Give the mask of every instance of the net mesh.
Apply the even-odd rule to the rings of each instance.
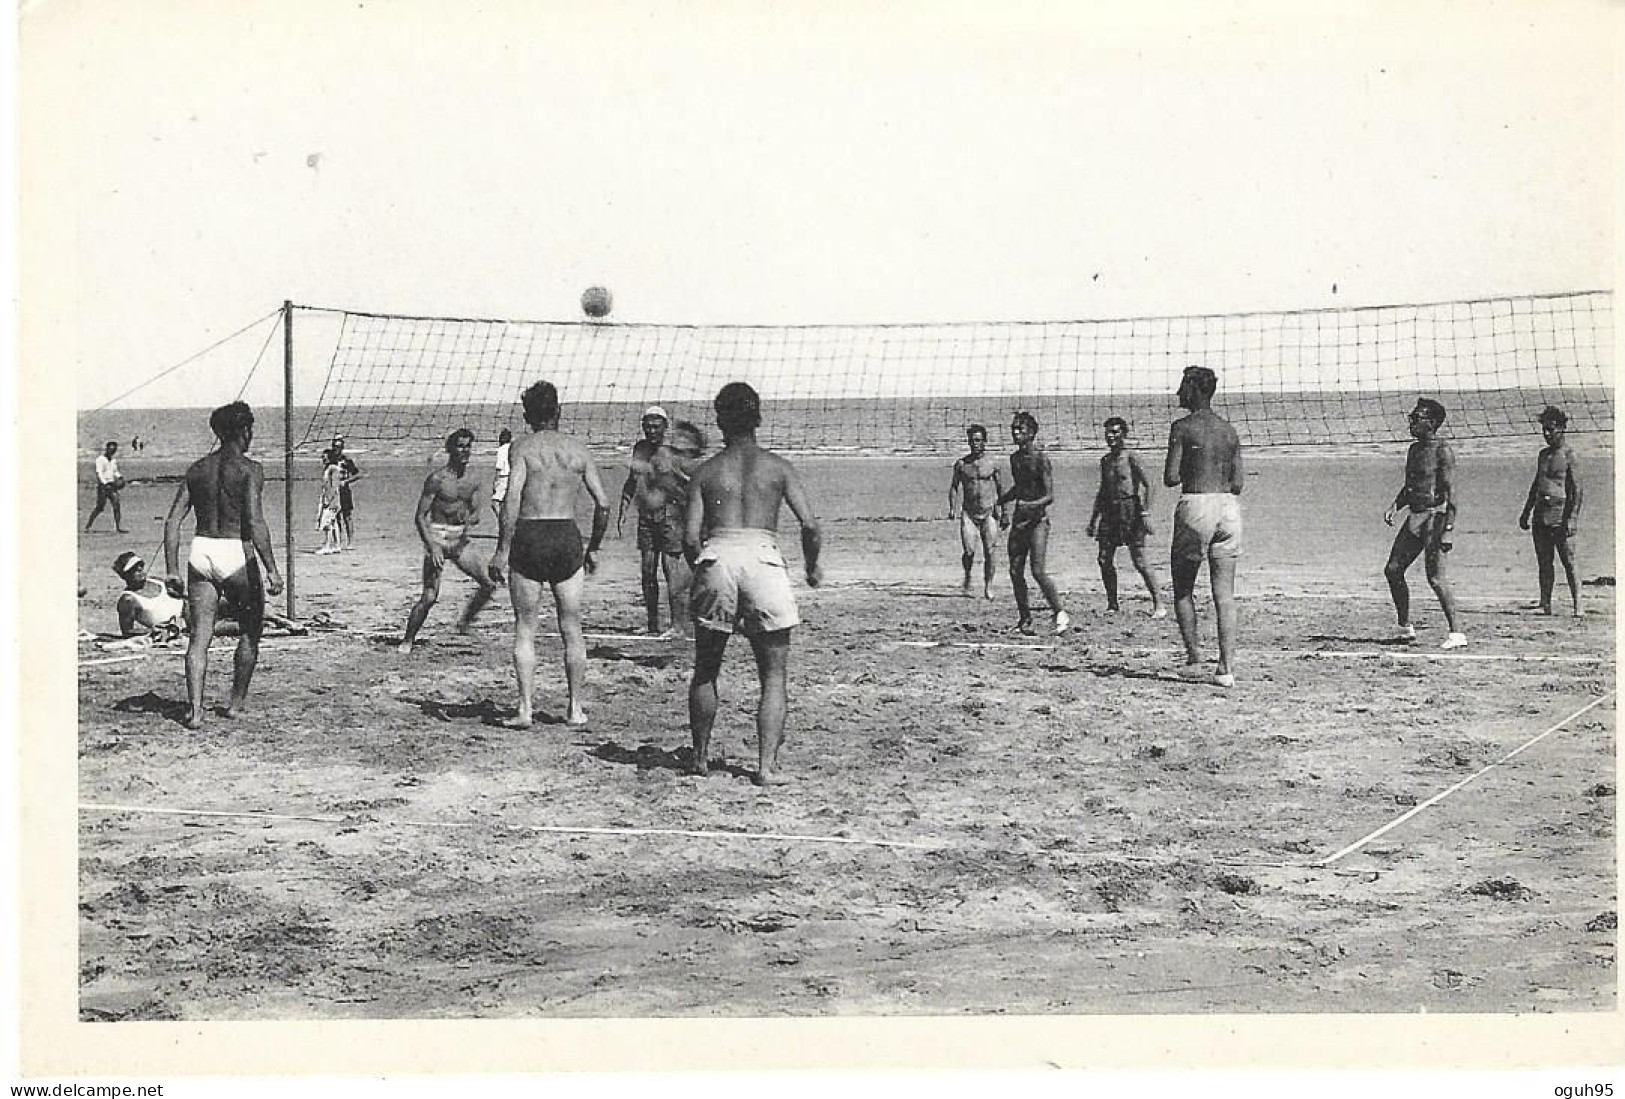
[[[1448,407],[1450,435],[1465,439],[1529,434],[1533,416],[1548,403],[1568,411],[1571,432],[1613,432],[1613,332],[1611,292],[1591,292],[1346,309],[1073,321],[791,326],[701,326],[415,317],[318,310],[338,317],[337,334],[321,393],[300,445],[322,444],[335,433],[366,443],[436,442],[463,425],[489,440],[502,427],[522,429],[518,395],[537,378],[555,382],[564,405],[562,427],[596,446],[614,446],[635,436],[642,407],[658,402],[674,417],[710,427],[709,401],[726,381],[749,381],[764,398],[763,444],[792,451],[945,453],[961,450],[966,425],[982,422],[998,437],[1014,410],[1033,412],[1047,448],[1095,448],[1102,420],[1121,415],[1145,437],[1157,437],[1177,412],[1172,395],[1185,365],[1209,365],[1221,379],[1215,405],[1250,446],[1382,442],[1408,438],[1404,416],[1419,395],[1434,396]]]

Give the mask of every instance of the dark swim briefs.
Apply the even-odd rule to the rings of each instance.
[[[566,518],[519,519],[510,553],[510,566],[520,575],[532,580],[545,583],[556,583],[570,579],[584,564],[584,551],[580,533],[574,521]]]

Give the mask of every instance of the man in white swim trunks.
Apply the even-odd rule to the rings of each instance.
[[[728,639],[736,631],[748,637],[755,657],[761,690],[757,714],[759,765],[753,782],[764,787],[784,782],[777,769],[787,708],[787,672],[792,630],[800,621],[785,562],[777,545],[776,530],[781,504],[787,503],[800,524],[805,573],[810,587],[821,584],[819,525],[792,463],[757,444],[756,431],[761,421],[760,397],[746,382],[731,382],[720,390],[713,405],[725,448],[699,466],[690,482],[684,535],[685,553],[695,569],[690,598],[696,629],[695,665],[689,691],[689,712],[693,746],[692,771],[699,776],[709,774],[711,733],[718,706],[717,682]]]
[[[1006,487],[1000,461],[986,454],[988,438],[987,428],[978,423],[966,428],[969,453],[955,462],[948,492],[948,519],[958,518],[962,551],[963,591],[970,594],[976,545],[980,542],[983,555],[983,596],[990,601],[993,597],[992,584],[996,569],[993,547],[999,530],[1007,525],[1006,509],[998,502]]]
[[[189,467],[166,518],[164,546],[167,577],[178,582],[181,525],[189,511],[197,513],[184,586],[192,635],[185,659],[189,706],[185,726],[195,730],[202,726],[208,651],[222,598],[234,605],[241,631],[234,658],[234,675],[230,701],[222,715],[233,718],[242,710],[256,664],[264,625],[265,597],[279,595],[284,584],[274,558],[262,504],[264,476],[261,465],[245,456],[253,437],[254,416],[247,403],[236,401],[213,410],[209,423],[221,445]]]
[[[469,541],[468,528],[479,524],[484,505],[481,481],[469,468],[474,440],[473,432],[464,427],[449,434],[444,445],[448,456],[446,465],[427,476],[414,515],[414,523],[424,548],[421,595],[409,615],[403,639],[397,647],[403,654],[412,652],[418,634],[437,599],[446,563],[448,559],[478,584],[457,623],[458,633],[467,633],[475,617],[496,591],[486,565]]]
[[[1443,405],[1436,401],[1421,397],[1408,418],[1410,432],[1415,440],[1407,453],[1405,482],[1383,517],[1386,524],[1394,527],[1397,514],[1403,509],[1405,519],[1399,524],[1384,571],[1396,612],[1399,640],[1410,642],[1418,636],[1410,618],[1410,597],[1405,574],[1418,555],[1423,555],[1426,576],[1437,597],[1447,622],[1447,635],[1440,647],[1447,650],[1467,645],[1446,571],[1446,555],[1452,547],[1456,512],[1453,488],[1454,458],[1452,449],[1437,435],[1447,415]]]
[[[1190,411],[1171,425],[1164,471],[1165,485],[1183,490],[1174,514],[1171,550],[1171,568],[1176,617],[1187,656],[1179,675],[1189,679],[1202,678],[1194,589],[1204,558],[1208,565],[1217,622],[1219,657],[1214,682],[1226,689],[1234,685],[1237,614],[1234,595],[1236,564],[1242,550],[1243,530],[1239,498],[1245,484],[1240,445],[1236,430],[1210,407],[1217,385],[1216,373],[1206,367],[1190,366],[1185,369],[1177,394],[1180,407]]]

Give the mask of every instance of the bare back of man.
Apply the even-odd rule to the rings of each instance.
[[[195,529],[186,572],[187,616],[192,631],[185,664],[190,705],[185,724],[193,729],[201,727],[208,652],[222,598],[232,604],[241,632],[234,660],[233,690],[223,716],[234,717],[244,708],[265,624],[265,591],[275,596],[282,587],[262,509],[263,469],[244,454],[252,438],[253,417],[246,405],[236,402],[216,410],[210,420],[221,440],[220,448],[190,465],[165,523],[166,572],[178,580],[180,525],[189,512],[195,515]],[[261,562],[269,574],[262,581]]]
[[[1208,564],[1217,621],[1219,656],[1215,681],[1226,688],[1234,684],[1237,615],[1234,597],[1235,572],[1242,545],[1242,524],[1239,499],[1244,483],[1239,437],[1230,423],[1211,410],[1211,399],[1218,383],[1215,373],[1203,367],[1187,368],[1178,390],[1179,403],[1190,411],[1171,425],[1164,471],[1164,485],[1181,487],[1181,496],[1175,510],[1170,554],[1176,616],[1187,655],[1182,674],[1195,675],[1200,663],[1194,591],[1203,561]]]
[[[587,661],[580,609],[586,574],[596,568],[593,557],[607,527],[610,504],[594,461],[583,443],[558,431],[557,393],[549,383],[539,383],[525,393],[526,418],[533,432],[514,441],[509,450],[510,474],[497,550],[489,566],[492,579],[499,582],[507,575],[515,617],[514,659],[519,696],[516,714],[506,725],[527,729],[534,721],[533,702],[536,671],[535,638],[543,586],[552,591],[563,646],[568,695],[567,724],[580,726],[588,722],[582,703]],[[584,487],[595,503],[592,540],[584,550],[574,517],[576,497]],[[546,397],[537,395],[544,386]]]
[[[717,683],[728,639],[737,630],[750,639],[761,691],[757,712],[758,770],[752,781],[765,788],[785,781],[778,768],[788,704],[787,681],[791,633],[800,618],[775,534],[782,505],[788,504],[799,523],[807,582],[815,588],[822,582],[820,528],[792,463],[758,445],[754,432],[760,419],[760,399],[745,383],[730,383],[717,395],[717,416],[726,443],[723,450],[699,466],[690,483],[685,528],[685,550],[695,568],[691,600],[697,630],[695,664],[689,692],[689,713],[693,747],[692,770],[701,776],[709,773],[711,736],[718,706]]]

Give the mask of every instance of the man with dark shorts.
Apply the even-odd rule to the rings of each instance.
[[[1572,617],[1582,617],[1580,580],[1573,552],[1573,544],[1584,495],[1579,476],[1579,462],[1566,440],[1567,414],[1559,408],[1548,405],[1537,418],[1547,444],[1537,456],[1537,467],[1519,521],[1520,528],[1531,532],[1537,561],[1540,613],[1550,615],[1555,577],[1554,555],[1562,561],[1571,598]]]
[[[1239,439],[1233,427],[1211,409],[1218,379],[1211,369],[1192,365],[1185,370],[1177,392],[1179,405],[1189,413],[1171,424],[1163,483],[1183,490],[1174,514],[1171,550],[1171,567],[1176,615],[1187,659],[1178,674],[1191,680],[1202,677],[1194,589],[1204,559],[1208,565],[1218,633],[1219,657],[1214,682],[1227,689],[1235,685],[1237,617],[1234,590],[1237,562],[1242,551],[1243,526],[1239,498],[1245,483]]]
[[[351,486],[364,477],[355,461],[343,452],[347,442],[343,436],[334,436],[330,448],[330,460],[340,467],[338,530],[342,536],[342,548],[349,548],[353,542],[353,523],[354,501]]]
[[[450,560],[478,584],[457,623],[457,631],[464,634],[495,591],[485,563],[471,545],[468,529],[479,524],[484,507],[482,483],[469,468],[474,440],[473,432],[465,427],[451,433],[446,439],[447,464],[426,478],[414,516],[414,524],[424,549],[421,595],[410,613],[399,651],[411,653],[418,634],[438,596],[446,562]]]
[[[664,409],[657,405],[644,410],[640,425],[644,436],[634,444],[617,514],[617,534],[621,534],[626,506],[635,502],[637,513],[637,544],[640,555],[640,578],[649,634],[669,637],[687,636],[689,571],[682,555],[683,525],[688,474],[680,465],[675,451],[664,441],[669,420]],[[660,630],[660,574],[664,571],[671,619],[670,629],[663,636]]]
[[[95,463],[96,488],[97,494],[95,504],[84,528],[86,532],[90,531],[94,523],[107,507],[111,504],[117,533],[129,533],[122,525],[120,494],[126,485],[115,457],[120,446],[116,441],[108,441]]]
[[[1405,481],[1383,518],[1392,527],[1399,512],[1404,511],[1384,570],[1396,612],[1399,641],[1415,641],[1417,632],[1410,618],[1410,597],[1405,573],[1419,555],[1423,555],[1426,576],[1439,601],[1447,623],[1447,636],[1439,647],[1446,650],[1466,647],[1468,640],[1460,628],[1460,622],[1446,568],[1456,517],[1453,449],[1438,436],[1446,417],[1444,406],[1435,400],[1420,398],[1407,420],[1414,440],[1407,454]]]
[[[1026,577],[1029,561],[1033,578],[1038,584],[1054,617],[1054,633],[1061,634],[1069,628],[1070,622],[1055,585],[1047,571],[1047,548],[1050,525],[1048,509],[1054,500],[1054,475],[1049,455],[1036,442],[1038,423],[1032,414],[1023,410],[1015,413],[1011,426],[1012,438],[1016,448],[1009,457],[1013,485],[998,497],[999,506],[1014,501],[1015,505],[1009,517],[1008,549],[1011,579],[1018,610],[1017,630],[1025,635],[1034,633]]]
[[[581,604],[586,574],[597,568],[594,558],[608,526],[609,502],[591,454],[581,442],[558,431],[560,408],[556,387],[549,381],[538,381],[522,394],[524,417],[532,433],[513,442],[509,451],[510,477],[502,514],[498,545],[490,563],[490,578],[499,583],[507,576],[515,617],[514,659],[519,697],[515,717],[503,723],[512,728],[529,728],[534,720],[533,701],[536,667],[535,640],[542,586],[547,584],[553,596],[564,653],[568,696],[567,724],[578,726],[588,723],[582,702],[587,660],[581,620]],[[574,518],[576,493],[584,486],[594,502],[593,531],[585,551]]]
[[[219,440],[219,448],[190,465],[165,521],[165,572],[178,584],[180,526],[189,511],[196,511],[196,524],[184,584],[191,635],[185,662],[189,704],[185,725],[193,730],[201,727],[209,645],[214,635],[217,614],[222,598],[235,605],[241,631],[235,654],[233,688],[224,716],[233,717],[243,709],[264,629],[265,594],[276,595],[283,589],[262,508],[263,471],[259,463],[245,457],[253,436],[254,416],[247,404],[237,401],[213,410],[209,424]],[[262,588],[261,563],[266,573]]]
[[[1145,584],[1151,599],[1150,618],[1165,618],[1155,573],[1145,554],[1145,542],[1153,531],[1149,517],[1150,485],[1138,458],[1128,446],[1128,424],[1122,417],[1110,417],[1102,425],[1109,452],[1101,459],[1100,481],[1087,532],[1099,542],[1098,560],[1109,611],[1118,611],[1118,576],[1115,563],[1116,551],[1123,546],[1128,546],[1132,562]]]
[[[787,503],[800,524],[806,581],[814,588],[822,582],[820,528],[791,462],[757,444],[756,431],[761,421],[760,398],[749,384],[735,381],[724,386],[713,402],[725,449],[699,466],[689,486],[684,549],[695,570],[691,598],[696,627],[695,663],[689,693],[689,714],[693,746],[692,771],[701,776],[709,773],[711,734],[718,706],[717,683],[728,639],[734,631],[747,635],[755,657],[761,693],[757,713],[759,767],[753,781],[762,788],[786,781],[777,769],[787,709],[787,673],[792,630],[800,621],[787,569],[777,544],[776,530],[781,504]]]

